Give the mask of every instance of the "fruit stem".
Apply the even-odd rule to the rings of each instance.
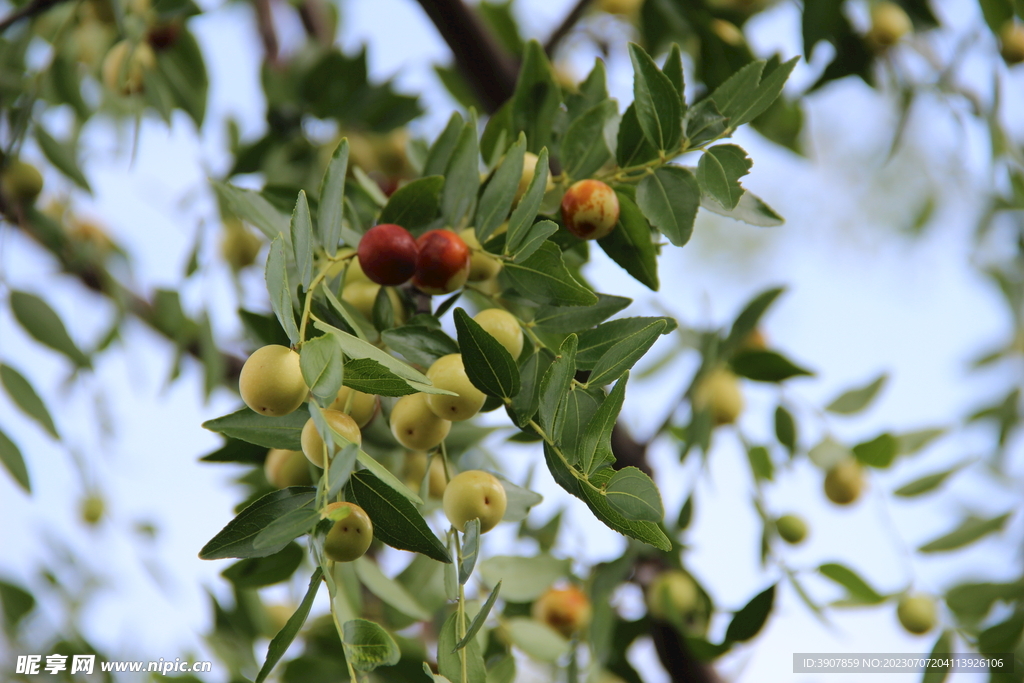
[[[311,306],[313,294],[317,287],[324,279],[328,270],[333,264],[329,261],[323,266],[322,266],[316,276],[312,280],[308,289],[306,290],[302,316],[299,333],[299,346],[305,341],[305,332],[307,324],[311,314]]]

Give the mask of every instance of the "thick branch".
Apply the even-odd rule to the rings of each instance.
[[[488,113],[494,113],[514,92],[517,68],[512,60],[503,51],[477,15],[460,0],[417,0],[452,51],[458,68]]]
[[[278,53],[279,45],[275,28],[270,0],[254,0],[258,30],[264,49],[266,61],[271,64],[276,64],[278,60]]]
[[[550,36],[544,47],[546,54],[551,57],[563,39],[568,34],[583,15],[590,4],[593,0],[579,0],[573,8],[572,8],[563,21]]]

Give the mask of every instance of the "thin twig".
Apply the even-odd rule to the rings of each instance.
[[[570,11],[562,22],[551,35],[544,46],[546,54],[551,57],[563,39],[568,34],[583,15],[590,4],[593,0],[579,0],[576,4]]]
[[[264,49],[266,61],[271,64],[277,64],[279,45],[278,41],[272,13],[271,0],[254,0],[258,30]]]

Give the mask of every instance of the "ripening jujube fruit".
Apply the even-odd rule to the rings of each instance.
[[[328,408],[334,410],[347,413],[356,423],[360,429],[366,426],[377,413],[379,406],[379,398],[375,395],[353,390],[348,387],[342,387],[335,399]]]
[[[837,504],[846,505],[853,503],[859,498],[864,484],[863,472],[861,466],[856,460],[849,458],[836,464],[827,472],[824,482],[824,490],[828,499]]]
[[[347,508],[348,514],[335,522],[324,541],[324,555],[336,562],[348,562],[353,561],[364,555],[368,549],[373,539],[373,525],[365,510],[359,506],[349,502],[330,503],[325,509],[324,518],[330,518]]]
[[[871,27],[868,35],[870,40],[881,47],[888,47],[893,45],[913,30],[913,25],[905,10],[897,4],[886,0],[882,0],[871,7]]]
[[[467,282],[471,267],[471,256],[469,248],[458,234],[449,230],[438,229],[429,231],[420,236],[417,241],[418,252],[413,283],[422,292],[433,295],[446,294],[456,291]]]
[[[917,594],[918,595],[904,595],[899,601],[897,608],[897,615],[901,624],[908,632],[918,635],[926,633],[936,626],[937,618],[935,601],[929,596]]]
[[[681,617],[697,608],[699,596],[696,584],[690,576],[681,570],[669,570],[658,575],[650,585],[646,596],[646,600],[649,613],[653,618],[665,621]]]
[[[694,411],[710,410],[714,425],[733,424],[743,410],[744,402],[738,379],[732,372],[721,367],[712,370],[699,380],[694,390],[692,399]]]
[[[0,175],[0,187],[4,196],[15,203],[29,204],[33,203],[41,192],[43,187],[43,178],[40,172],[33,165],[20,160],[14,160],[5,167]]]
[[[610,186],[600,181],[587,179],[579,181],[570,186],[563,197],[561,204],[561,211],[563,222],[567,230],[580,239],[589,240],[601,239],[609,234],[617,225],[620,212],[618,197]]]
[[[468,470],[457,475],[449,481],[443,495],[443,507],[446,517],[459,532],[465,531],[465,523],[475,518],[480,520],[480,532],[484,533],[492,529],[501,521],[507,507],[507,497],[501,482],[492,474],[479,470]]]
[[[513,205],[517,205],[523,196],[527,191],[535,175],[537,164],[540,158],[535,154],[527,151],[524,155],[522,171],[521,175],[514,198]],[[545,193],[554,189],[554,183],[549,172],[545,187]]]
[[[264,464],[264,471],[267,481],[274,487],[279,489],[294,486],[305,486],[313,483],[309,468],[309,462],[301,451],[278,449],[274,448],[268,451]]]
[[[402,446],[415,451],[427,451],[439,445],[447,436],[451,427],[451,421],[439,417],[432,412],[427,404],[427,394],[417,393],[401,397],[392,408],[390,419],[392,433]]]
[[[381,285],[399,285],[409,280],[415,273],[418,249],[416,241],[404,227],[394,224],[379,224],[367,231],[360,240],[358,247],[358,259],[363,272],[369,280]]]
[[[806,538],[807,534],[807,526],[803,519],[795,515],[788,514],[780,517],[776,520],[776,527],[781,538],[789,544],[798,544]]]
[[[486,395],[471,383],[466,372],[461,354],[449,354],[437,359],[428,370],[426,374],[436,388],[455,392],[457,396],[434,394],[427,395],[427,405],[436,416],[452,421],[462,421],[470,419],[478,413],[486,401]]]
[[[145,42],[134,44],[127,40],[122,40],[111,48],[104,59],[102,67],[102,79],[105,86],[110,90],[123,95],[137,94],[143,90],[145,73],[156,66],[156,59],[155,54],[149,44]]]
[[[568,638],[585,629],[590,623],[592,615],[591,603],[586,593],[576,586],[570,586],[562,589],[550,588],[534,602],[531,611],[533,618],[547,625]]]
[[[1013,65],[1024,62],[1024,24],[1016,22],[1012,19],[1008,19],[1002,26],[999,33],[1000,45],[1000,52],[1005,62],[1009,65]]]
[[[319,467],[324,467],[324,441],[311,417],[305,424],[301,433],[300,440],[303,452],[310,462]],[[361,433],[357,424],[351,417],[342,412],[335,410],[327,409],[322,411],[323,416],[329,427],[356,445],[361,445]],[[340,450],[345,444],[336,444]]]
[[[496,256],[485,251],[476,236],[474,227],[460,231],[459,235],[471,251],[470,270],[467,281],[474,282],[481,282],[494,277],[502,270],[502,261]]]
[[[516,318],[510,312],[497,308],[483,310],[474,317],[475,321],[504,347],[514,359],[518,359],[523,350],[524,338],[522,330]]]
[[[268,345],[257,349],[246,361],[239,376],[239,388],[241,396],[246,405],[256,412],[273,417],[286,415],[297,409],[305,400],[308,394],[308,389],[302,376],[300,365],[299,354],[286,347],[278,345]]]

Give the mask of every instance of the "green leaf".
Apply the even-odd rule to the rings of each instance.
[[[295,320],[291,290],[288,280],[287,265],[287,246],[283,237],[279,235],[272,241],[266,264],[265,277],[273,311],[293,345],[299,341],[299,330]]]
[[[752,165],[744,150],[736,145],[717,145],[705,151],[698,162],[697,179],[702,191],[709,195],[725,208],[730,210],[736,208],[744,191],[738,180],[748,173]]]
[[[315,503],[315,489],[311,487],[292,487],[268,493],[244,509],[207,543],[199,553],[200,559],[209,560],[229,558],[243,558],[266,557],[282,550],[292,539],[281,543],[278,547],[259,550],[254,546],[254,541],[258,534],[275,520],[294,511],[306,508],[312,509]]]
[[[267,452],[267,448],[248,443],[240,440],[227,438],[221,448],[200,458],[201,462],[236,462],[259,465],[264,462]]]
[[[896,457],[898,449],[897,439],[890,434],[884,433],[870,441],[861,443],[853,447],[853,453],[859,461],[867,465],[878,468],[885,468],[890,466]]]
[[[603,495],[599,492],[601,487],[611,478],[613,472],[612,468],[606,468],[591,475],[590,482],[594,488],[587,486],[580,486],[579,492],[597,518],[612,529],[620,533],[653,546],[666,552],[671,550],[672,544],[659,524],[647,521],[630,520],[623,516],[609,504]]]
[[[785,288],[780,287],[767,290],[757,295],[747,304],[734,321],[723,347],[723,353],[727,355],[742,347],[752,333],[756,330],[761,319],[767,310],[774,302],[776,298],[784,292]]]
[[[515,263],[522,263],[528,259],[544,244],[546,240],[558,231],[558,225],[549,219],[535,223],[529,227],[521,242],[513,259]]]
[[[403,550],[418,552],[440,562],[451,563],[452,559],[445,546],[434,534],[411,501],[396,492],[373,474],[367,471],[353,472],[345,488],[346,499],[362,507],[373,522],[375,537],[388,545]]]
[[[925,553],[950,551],[963,547],[980,539],[987,535],[1000,531],[1012,515],[1012,513],[1008,513],[995,517],[986,519],[970,516],[956,529],[921,546],[918,550]]]
[[[331,459],[328,474],[328,499],[334,499],[348,482],[351,475],[359,458],[360,449],[355,443],[348,443]]]
[[[883,373],[868,384],[859,388],[848,390],[836,398],[826,407],[827,411],[840,414],[854,414],[866,408],[884,386],[888,379],[888,373]]]
[[[10,440],[4,432],[0,429],[0,461],[16,481],[26,492],[31,493],[31,486],[28,471],[22,455],[20,451],[14,442]]]
[[[520,374],[514,359],[500,342],[487,332],[461,308],[455,308],[454,317],[461,351],[467,375],[473,384],[486,394],[508,400],[520,392]]]
[[[675,328],[675,322],[672,318],[658,317],[632,317],[621,318],[603,323],[592,329],[583,331],[579,335],[578,355],[576,361],[578,369],[593,370],[599,361],[609,353],[610,349],[626,339],[642,339],[642,331],[659,323],[664,323],[663,334]]]
[[[703,196],[700,201],[700,206],[714,213],[760,227],[775,227],[783,224],[784,220],[780,215],[758,197],[745,190],[737,205],[734,209],[727,209],[710,197]]]
[[[258,193],[250,190],[239,188],[229,184],[214,181],[213,187],[230,212],[240,219],[251,224],[260,230],[271,242],[280,235],[285,236],[285,241],[289,240],[289,219]]]
[[[363,619],[354,619],[344,623],[342,628],[343,642],[346,659],[357,671],[370,672],[381,666],[393,666],[399,662],[401,653],[393,637],[375,622]]]
[[[644,178],[637,187],[636,193],[637,205],[653,226],[666,236],[673,245],[680,247],[685,245],[691,237],[696,214],[701,202],[701,193],[697,180],[689,170],[676,166],[664,166]]]
[[[621,376],[613,389],[602,401],[600,405],[587,422],[581,438],[577,441],[575,462],[583,473],[588,476],[616,460],[611,445],[611,436],[624,400],[625,390],[629,377],[628,372]],[[662,521],[660,517],[651,521]]]
[[[482,193],[475,216],[475,229],[476,235],[481,244],[486,243],[509,214],[521,178],[524,154],[526,147],[526,139],[524,134],[520,134],[519,139],[507,152]]]
[[[617,115],[617,107],[614,101],[606,99],[591,108],[573,121],[566,132],[560,146],[560,159],[569,179],[579,179],[588,178],[601,168],[611,158],[612,154],[608,147],[604,134],[608,122]]]
[[[35,125],[35,137],[46,158],[60,171],[77,185],[88,192],[91,192],[91,188],[85,176],[79,167],[76,157],[77,146],[74,142],[68,143],[59,142],[47,133],[41,125]]]
[[[753,598],[738,612],[734,616],[728,627],[725,638],[725,642],[740,642],[750,640],[762,629],[771,611],[773,605],[776,585],[773,585]]]
[[[326,169],[320,186],[319,203],[317,213],[317,227],[320,242],[329,256],[335,256],[342,235],[344,191],[349,159],[349,144],[347,138],[343,138],[336,148]]]
[[[569,93],[566,99],[566,107],[569,119],[573,121],[599,103],[608,99],[606,68],[602,59],[595,58],[594,65],[586,78],[578,87],[578,92]]]
[[[757,381],[768,382],[781,382],[793,377],[802,375],[811,376],[813,373],[794,364],[783,356],[773,351],[759,350],[747,350],[739,353],[731,359],[730,363],[734,372],[738,375]]]
[[[0,381],[16,405],[30,417],[38,423],[55,438],[60,438],[51,416],[44,403],[26,378],[12,367],[5,364],[0,364]]]
[[[553,71],[542,46],[534,39],[526,44],[518,79],[512,99],[511,117],[513,133],[525,132],[528,144],[527,150],[536,153],[547,145],[551,138],[553,126],[561,101],[561,90],[554,77]]]
[[[410,182],[399,188],[391,195],[380,216],[378,223],[397,224],[409,230],[414,230],[426,225],[436,218],[440,206],[442,191],[445,185],[445,178],[441,176],[428,176]]]
[[[555,425],[556,433],[554,437],[556,442],[560,444],[566,457],[575,468],[579,469],[573,455],[580,449],[583,436],[589,424],[599,409],[604,394],[598,389],[587,390],[577,386],[573,386],[566,397],[564,407],[561,412],[560,423]],[[602,450],[597,459],[603,461],[606,454]]]
[[[843,565],[835,563],[822,564],[818,569],[820,573],[845,588],[848,593],[848,600],[855,604],[877,604],[882,602],[886,599],[876,591],[853,570]]]
[[[897,435],[899,449],[899,453],[904,455],[915,453],[937,438],[945,434],[947,430],[940,428],[933,428]]]
[[[305,191],[300,189],[291,218],[290,229],[292,240],[292,245],[299,275],[299,281],[304,291],[308,291],[313,275],[313,266],[315,241],[310,213]]]
[[[667,322],[662,318],[641,329],[623,338],[608,349],[596,362],[587,381],[587,386],[602,386],[615,380],[624,372],[629,369],[647,352],[657,339],[669,329]]]
[[[762,60],[752,62],[738,71],[712,93],[711,98],[723,115],[729,119],[729,128],[734,131],[743,124],[752,120],[767,109],[781,93],[785,83],[800,57],[794,57],[774,69],[762,79],[762,74],[765,69],[766,61]]]
[[[719,110],[712,98],[705,98],[687,110],[684,117],[683,126],[688,145],[691,148],[700,146],[725,135],[728,128],[728,120]]]
[[[542,350],[532,354],[523,362],[520,368],[520,390],[510,405],[511,414],[517,426],[524,427],[533,417],[536,413],[539,405],[539,392],[541,380],[551,361],[547,352]]]
[[[176,105],[190,116],[198,129],[202,127],[206,106],[209,81],[201,50],[192,33],[184,29],[178,36],[173,45],[161,52],[157,62],[159,71],[164,77]]]
[[[300,438],[302,429],[308,419],[305,411],[297,410],[285,416],[275,417],[264,416],[246,407],[234,413],[204,422],[201,427],[229,437],[268,448],[277,448],[289,450],[301,450]]]
[[[774,466],[769,453],[768,449],[762,446],[750,446],[747,451],[749,463],[753,474],[756,480],[763,481],[772,481],[774,472]]]
[[[634,72],[634,80],[633,89],[637,118],[647,140],[656,150],[674,151],[679,143],[681,135],[681,121],[680,96],[670,79],[658,67],[652,58],[638,44],[630,43],[628,48]]]
[[[306,341],[300,349],[300,367],[306,385],[323,406],[328,406],[336,397],[342,386],[343,374],[343,362],[341,349],[329,334]]]
[[[569,643],[561,634],[542,622],[526,617],[514,617],[503,620],[502,625],[510,642],[534,660],[547,663],[553,664],[569,652]]]
[[[280,551],[270,556],[257,558],[247,558],[233,564],[222,572],[222,576],[230,581],[238,588],[256,588],[276,584],[289,579],[302,562],[305,554],[302,548],[294,543],[289,543]]]
[[[501,588],[502,582],[499,580],[492,591],[488,598],[474,618],[467,629],[466,634],[455,646],[454,651],[462,649],[470,643],[483,626],[497,599]]]
[[[531,509],[543,501],[543,495],[517,485],[496,473],[495,475],[499,480],[506,494],[507,501],[506,509],[501,521],[510,522],[521,522],[526,519]]]
[[[537,415],[540,423],[557,444],[564,419],[564,411],[566,399],[576,371],[576,356],[578,341],[576,335],[570,334],[559,348],[558,354],[545,373],[541,381]]]
[[[385,396],[399,397],[419,391],[406,380],[396,375],[376,361],[368,359],[355,359],[345,364],[343,385],[364,393]]]
[[[538,250],[525,261],[521,263],[507,262],[501,272],[500,278],[506,286],[513,287],[523,296],[539,303],[566,306],[591,306],[597,302],[597,297],[588,289],[575,280],[566,267],[561,252],[557,246],[550,241],[542,244]]]
[[[455,650],[458,643],[458,612],[453,612],[445,621],[438,636],[437,655],[438,668],[441,675],[447,677],[451,682],[483,683],[486,679],[486,669],[478,639],[472,638],[462,650]],[[467,667],[467,678],[462,678],[462,657],[466,657]]]
[[[534,317],[534,323],[546,332],[557,334],[566,334],[590,328],[599,324],[611,316],[627,307],[633,301],[629,298],[597,293],[598,302],[592,306],[568,307],[546,305],[538,308]]]
[[[504,253],[508,255],[515,255],[519,252],[534,221],[543,200],[550,174],[548,150],[544,147],[539,154],[530,184],[509,218]]]
[[[0,606],[3,612],[5,632],[13,639],[19,624],[35,607],[36,601],[32,594],[13,584],[0,580]]]
[[[616,159],[619,166],[623,168],[644,163],[651,160],[658,158],[658,152],[647,140],[639,122],[635,103],[631,103],[625,111],[620,121],[617,139],[616,152]]]
[[[382,333],[382,339],[388,347],[404,356],[408,361],[427,367],[442,356],[460,352],[458,344],[453,340],[442,330],[424,325],[406,325],[387,330]]]
[[[780,443],[788,449],[791,455],[795,453],[797,444],[796,427],[795,421],[791,413],[784,406],[780,405],[776,408],[774,420],[776,436]]]
[[[632,520],[659,523],[664,519],[664,510],[658,488],[647,474],[635,467],[630,466],[616,471],[609,480],[605,488],[605,492],[609,505],[627,519]]]
[[[313,573],[305,596],[297,609],[288,620],[283,628],[272,639],[268,648],[267,657],[256,678],[254,683],[263,683],[286,652],[308,617],[321,582],[322,576],[322,569],[318,566]]]
[[[465,522],[462,551],[461,549],[462,558],[459,567],[459,583],[464,585],[469,580],[475,567],[478,558],[480,541],[480,520],[477,518]]]
[[[946,479],[955,474],[969,463],[962,463],[954,467],[937,473],[922,477],[906,484],[894,491],[894,495],[902,497],[911,497],[930,492],[936,489],[944,483]]]
[[[275,553],[280,549],[300,536],[310,533],[320,519],[320,514],[316,509],[308,508],[293,510],[275,519],[258,533],[253,540],[253,548],[257,551]]]
[[[950,670],[949,661],[945,656],[951,653],[953,644],[952,637],[952,631],[948,630],[944,630],[936,641],[930,653],[930,658],[935,661],[925,668],[925,672],[921,683],[944,683]]]
[[[58,314],[41,298],[33,294],[17,290],[11,290],[10,295],[11,310],[15,318],[28,334],[41,343],[65,355],[79,368],[91,368],[90,359],[82,352],[71,338]]]
[[[464,120],[459,112],[454,112],[445,128],[432,145],[428,153],[422,172],[423,176],[444,176],[454,149],[459,140],[464,128]]]
[[[516,556],[492,556],[480,562],[478,573],[484,583],[496,590],[498,585],[502,586],[502,597],[507,601],[521,603],[530,602],[537,599],[555,582],[570,575],[572,560],[555,558],[547,554],[540,554],[532,557]]]
[[[404,586],[383,574],[377,563],[364,555],[353,563],[357,575],[362,583],[371,593],[379,598],[385,603],[405,615],[418,621],[423,621],[431,619],[431,615]]]
[[[983,619],[989,612],[995,602],[1001,600],[1007,602],[1018,600],[1024,595],[1024,580],[1019,579],[1009,583],[983,583],[961,584],[953,587],[946,592],[945,600],[947,605],[961,621],[977,621]]]
[[[465,226],[475,210],[478,189],[480,185],[478,136],[473,118],[466,124],[453,151],[444,175],[444,183],[441,198],[441,212],[446,224],[458,229]]]
[[[673,43],[661,71],[668,77],[679,97],[681,109],[686,110],[685,95],[685,83],[682,59],[682,52],[678,44]]]
[[[599,239],[598,243],[608,256],[637,280],[653,291],[657,291],[659,287],[657,268],[657,250],[653,241],[650,224],[637,205],[625,193],[617,192],[620,208],[619,224],[606,237]]]

